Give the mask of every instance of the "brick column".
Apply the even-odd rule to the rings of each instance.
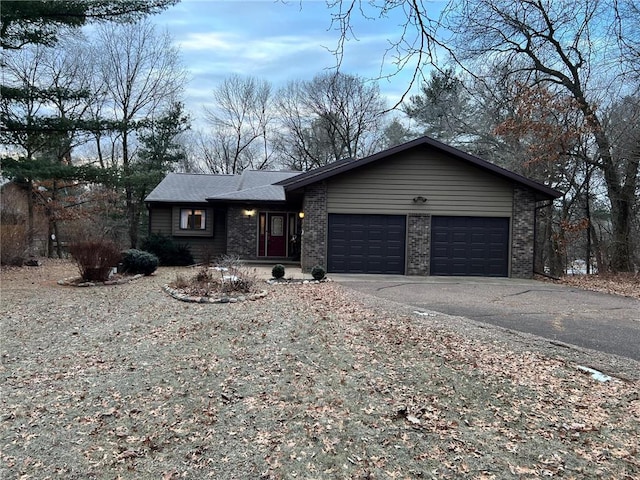
[[[534,266],[534,232],[535,198],[533,192],[530,190],[514,184],[513,203],[512,232],[511,259],[511,277],[518,278],[532,278]]]
[[[227,255],[238,256],[243,259],[256,259],[257,237],[257,213],[251,217],[244,214],[245,207],[235,206],[229,206],[227,214]]]
[[[325,183],[323,182],[306,187],[305,191],[303,205],[304,218],[302,222],[301,255],[301,267],[303,272],[308,272],[316,265],[322,265],[326,270],[328,217],[327,210],[327,188]]]
[[[420,275],[425,276],[429,275],[430,261],[430,236],[431,215],[427,214],[408,214],[407,239],[407,266],[406,275]]]

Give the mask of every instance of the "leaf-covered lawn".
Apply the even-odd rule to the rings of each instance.
[[[2,425],[0,478],[152,478],[156,479],[335,478],[587,478],[634,479],[640,477],[638,445],[640,402],[638,382],[598,382],[564,359],[546,356],[533,348],[513,348],[507,340],[479,338],[439,315],[415,315],[363,299],[335,284],[272,286],[266,299],[235,304],[209,305],[179,303],[159,289],[175,272],[169,269],[129,285],[83,289],[58,286],[44,275],[20,283],[18,272],[2,273]]]
[[[555,282],[574,286],[582,289],[636,298],[640,299],[640,274],[635,273],[621,273],[617,274],[589,275],[568,275]]]

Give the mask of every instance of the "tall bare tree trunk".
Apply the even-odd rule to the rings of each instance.
[[[26,184],[27,194],[27,207],[28,211],[27,222],[27,243],[28,255],[31,256],[35,255],[35,230],[34,211],[33,184],[32,180],[27,180]]]

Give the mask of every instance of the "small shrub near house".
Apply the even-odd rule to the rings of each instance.
[[[326,274],[326,272],[325,268],[319,265],[317,265],[312,268],[311,273],[311,274],[314,279],[319,281],[325,278]]]
[[[175,243],[170,237],[155,233],[150,235],[142,242],[141,249],[155,255],[158,259],[160,265],[167,266],[184,266],[193,265],[195,261],[190,249],[187,245]]]
[[[115,243],[108,241],[98,240],[96,241],[85,241],[73,243],[69,245],[69,252],[78,267],[81,277],[87,281],[98,281],[100,282],[108,280],[113,268],[119,264],[123,254]]]
[[[135,249],[130,249],[125,251],[122,260],[122,268],[125,273],[150,275],[157,270],[159,262],[158,258],[154,255],[146,251]]]
[[[285,267],[281,264],[276,264],[272,269],[272,274],[273,278],[278,279],[280,279],[284,277],[285,273]]]

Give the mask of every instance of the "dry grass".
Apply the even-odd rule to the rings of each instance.
[[[633,479],[640,477],[638,445],[640,409],[639,382],[598,382],[577,370],[573,362],[538,350],[534,344],[513,341],[502,332],[479,329],[451,317],[410,315],[410,311],[345,291],[337,284],[275,285],[262,301],[220,305],[184,304],[163,294],[159,287],[186,269],[160,269],[158,274],[127,285],[82,289],[58,286],[54,282],[73,273],[73,265],[50,262],[42,268],[2,270],[2,420],[0,478],[26,478],[144,478],[163,479],[196,478],[236,479],[257,478],[535,478],[539,477]]]

